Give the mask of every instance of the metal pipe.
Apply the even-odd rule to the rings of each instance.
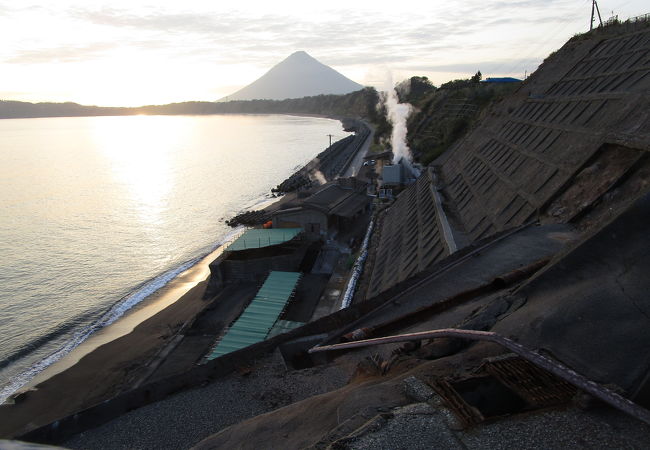
[[[650,425],[650,411],[625,398],[613,391],[591,380],[558,362],[533,351],[510,339],[493,332],[447,328],[435,330],[384,337],[312,348],[309,353],[338,350],[424,339],[447,338],[457,338],[496,343],[519,355],[537,366],[542,368],[612,406]]]

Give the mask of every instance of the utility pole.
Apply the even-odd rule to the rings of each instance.
[[[595,18],[594,13],[597,12],[600,25],[598,26],[602,27],[603,24],[602,21],[601,15],[596,0],[592,0],[591,20],[590,25],[590,31],[592,31]]]
[[[326,135],[329,136],[329,145],[331,148],[332,143],[332,139],[333,135],[331,134]]]

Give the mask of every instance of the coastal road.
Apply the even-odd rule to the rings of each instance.
[[[361,121],[370,129],[370,133],[367,138],[363,145],[362,145],[345,172],[344,171],[343,177],[348,177],[355,176],[359,173],[363,166],[363,160],[364,156],[368,153],[369,147],[373,140],[375,131],[373,126],[371,126],[367,121]]]

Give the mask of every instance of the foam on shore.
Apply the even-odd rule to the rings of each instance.
[[[37,379],[41,382],[62,371],[74,364],[82,357],[102,344],[127,334],[137,325],[153,314],[145,314],[114,333],[85,349],[65,364],[48,372],[46,377],[38,376],[47,369],[60,362],[88,340],[92,336],[112,325],[135,307],[142,304],[179,278],[185,273],[203,261],[209,264],[222,250],[222,246],[230,241],[236,235],[241,232],[241,226],[230,231],[217,242],[207,253],[189,260],[180,265],[144,282],[117,302],[97,320],[91,324],[79,330],[61,347],[27,369],[15,376],[4,386],[0,390],[0,404],[24,387],[32,386]],[[174,290],[172,302],[165,302],[165,306],[180,298],[190,288]],[[154,308],[152,313],[158,312],[161,308]]]

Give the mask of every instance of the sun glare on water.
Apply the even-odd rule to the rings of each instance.
[[[115,181],[124,188],[126,194],[138,210],[138,214],[144,222],[158,222],[161,212],[168,208],[168,198],[173,186],[175,178],[173,161],[175,152],[179,151],[179,147],[183,137],[187,135],[190,128],[190,122],[176,118],[154,116],[130,116],[126,117],[102,117],[94,119],[93,135],[104,156],[109,159]]]

